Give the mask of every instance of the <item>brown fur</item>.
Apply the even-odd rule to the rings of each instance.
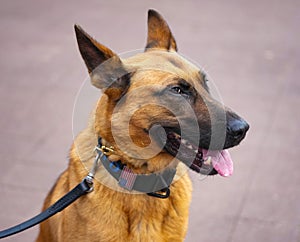
[[[212,99],[206,89],[204,78],[199,69],[184,59],[176,53],[177,48],[175,40],[167,24],[157,12],[150,10],[148,17],[148,38],[145,52],[122,61],[115,53],[92,38],[79,27],[75,26],[76,34],[80,51],[90,74],[93,85],[103,90],[103,94],[91,116],[88,127],[78,135],[71,148],[69,155],[69,166],[62,174],[45,200],[44,209],[48,207],[78,184],[87,174],[87,168],[91,167],[95,156],[93,150],[97,143],[97,136],[103,137],[104,143],[115,146],[115,154],[109,156],[110,161],[120,160],[136,173],[146,174],[160,171],[170,165],[177,168],[177,172],[174,182],[170,185],[171,194],[168,199],[160,199],[141,194],[133,194],[122,192],[115,180],[104,172],[104,168],[100,166],[97,176],[101,182],[96,181],[94,191],[83,197],[58,214],[41,224],[40,231],[37,242],[55,241],[59,242],[98,241],[104,242],[139,241],[153,241],[158,242],[173,241],[183,241],[187,230],[188,220],[188,214],[192,189],[186,166],[177,160],[170,163],[175,158],[163,150],[150,159],[135,158],[139,153],[132,144],[121,140],[126,134],[128,120],[130,117],[129,128],[130,137],[135,147],[144,148],[153,143],[146,131],[155,123],[165,123],[172,124],[176,123],[175,117],[166,108],[159,106],[161,100],[158,94],[166,86],[175,84],[183,80],[193,87],[201,97],[196,95],[193,103],[193,107],[201,123],[209,122],[208,112],[205,107],[203,99],[208,103],[213,103],[215,107],[221,106]],[[115,129],[118,137],[121,141],[121,145],[116,143],[116,136],[112,136]],[[129,95],[122,102],[118,103],[125,93]],[[133,109],[138,110],[129,117],[129,112]],[[183,116],[190,115],[183,110]],[[102,181],[106,184],[111,184],[108,188]],[[103,64],[100,69],[96,66]]]

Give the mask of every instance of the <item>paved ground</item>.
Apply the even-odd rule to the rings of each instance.
[[[15,224],[39,212],[45,195],[59,174],[66,166],[68,149],[72,141],[72,110],[76,94],[86,76],[86,71],[77,49],[73,31],[73,23],[79,23],[103,43],[108,45],[118,53],[145,47],[146,9],[154,8],[160,11],[170,23],[181,53],[196,61],[206,69],[217,85],[226,104],[238,112],[250,122],[251,128],[246,140],[242,145],[231,152],[235,162],[235,174],[229,179],[218,177],[202,180],[193,173],[194,188],[187,242],[253,242],[293,242],[300,241],[300,195],[299,156],[300,88],[299,75],[300,53],[299,44],[300,2],[295,0],[253,1],[164,1],[160,3],[151,1],[69,1],[21,1],[11,0],[0,3],[0,143],[1,164],[0,175],[0,229]],[[38,229],[32,229],[5,241],[34,241]]]

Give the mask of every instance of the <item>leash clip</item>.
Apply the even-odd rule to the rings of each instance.
[[[94,178],[92,174],[90,173],[83,179],[89,187],[89,190],[85,191],[88,193],[92,192],[94,189],[94,184],[93,180]]]
[[[103,154],[101,149],[97,146],[94,149],[98,151],[94,161],[93,165],[90,171],[86,177],[85,176],[84,180],[90,188],[87,192],[88,193],[92,192],[94,189],[94,184],[93,180],[95,175],[97,171],[99,166],[99,162]],[[101,152],[99,152],[100,149]]]

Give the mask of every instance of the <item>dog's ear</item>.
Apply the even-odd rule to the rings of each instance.
[[[150,9],[148,12],[148,35],[147,40],[146,51],[150,50],[153,48],[160,48],[158,49],[177,51],[177,47],[176,42],[167,23],[159,13],[154,10]]]
[[[80,52],[83,59],[88,69],[89,73],[91,73],[97,67],[105,61],[117,55],[112,51],[110,49],[99,43],[88,34],[78,25],[74,25],[77,41]]]
[[[91,78],[92,84],[114,99],[118,99],[126,90],[129,84],[131,75],[129,71],[125,68],[120,58],[111,50],[103,45],[99,43],[88,34],[80,27],[80,26],[76,25],[74,26],[79,50],[84,61],[86,65]]]

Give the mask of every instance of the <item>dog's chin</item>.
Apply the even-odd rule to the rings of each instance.
[[[228,150],[207,150],[194,144],[190,141],[182,138],[179,130],[172,128],[165,128],[163,129],[159,129],[155,136],[157,141],[164,145],[164,150],[181,161],[185,164],[191,169],[196,172],[205,175],[214,175],[218,174],[226,177],[232,175],[233,171],[233,164],[230,156]]]

